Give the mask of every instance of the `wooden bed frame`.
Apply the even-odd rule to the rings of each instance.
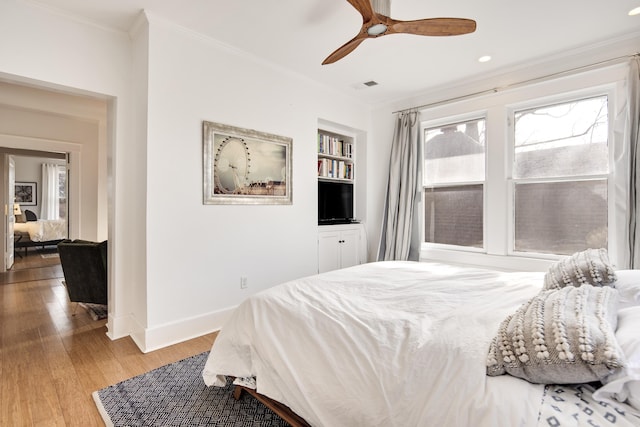
[[[293,412],[290,408],[283,404],[261,394],[252,389],[243,386],[235,385],[233,392],[233,397],[237,400],[239,400],[243,392],[246,392],[270,409],[285,421],[293,427],[312,427],[305,420]]]

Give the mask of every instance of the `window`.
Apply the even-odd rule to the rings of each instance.
[[[510,269],[537,271],[545,270],[552,261],[586,248],[607,247],[611,262],[624,264],[628,232],[627,211],[629,200],[629,164],[628,135],[624,132],[628,110],[626,83],[628,68],[626,63],[614,66],[520,85],[449,102],[436,103],[420,111],[423,145],[421,219],[423,241],[420,255],[422,259]],[[480,152],[467,153],[456,138],[463,138]]]
[[[67,185],[66,180],[67,176],[66,171],[66,166],[60,165],[58,168],[58,195],[57,193],[59,204],[59,219],[66,219],[67,213],[67,199],[66,195],[67,191]]]
[[[425,242],[452,245],[482,248],[484,244],[483,228],[485,165],[485,119],[482,118],[424,129],[424,218]]]
[[[551,105],[546,105],[513,112],[514,145],[513,184],[514,238],[513,247],[514,251],[560,254],[568,255],[591,247],[607,247],[608,225],[608,197],[609,149],[608,144],[609,124],[607,96],[600,96]]]

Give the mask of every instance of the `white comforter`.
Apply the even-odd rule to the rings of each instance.
[[[67,228],[65,220],[39,220],[35,221],[30,221],[23,223],[14,223],[14,231],[27,232],[29,235],[31,240],[35,242],[42,242],[63,239],[67,237]]]
[[[384,262],[363,265],[288,282],[253,296],[239,305],[216,339],[203,372],[205,384],[221,386],[226,382],[224,376],[255,377],[257,391],[285,404],[314,426],[399,426],[536,426],[543,388],[510,376],[486,377],[485,362],[490,341],[504,318],[541,289],[543,273],[510,273],[457,267],[434,263]]]

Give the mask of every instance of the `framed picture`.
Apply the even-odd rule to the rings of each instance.
[[[15,182],[15,203],[25,206],[33,206],[37,205],[37,183],[33,182]]]
[[[292,204],[292,163],[292,142],[291,138],[211,122],[203,121],[203,204]]]

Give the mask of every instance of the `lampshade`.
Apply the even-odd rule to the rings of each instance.
[[[14,203],[13,210],[14,216],[19,215],[23,214],[22,213],[20,205],[18,203]]]

